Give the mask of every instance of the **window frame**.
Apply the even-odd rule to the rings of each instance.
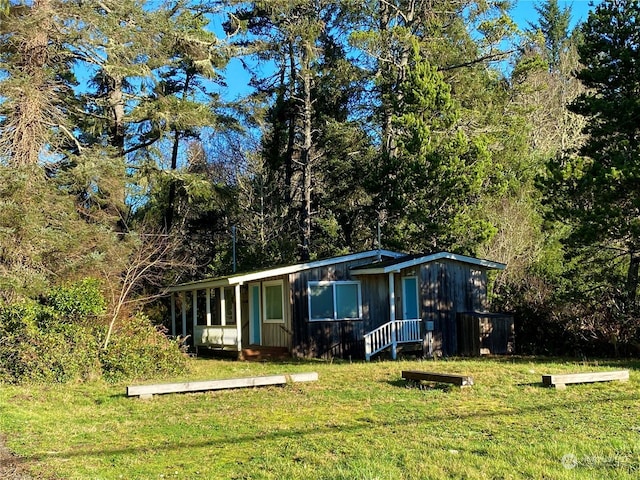
[[[262,313],[262,319],[263,323],[268,324],[286,324],[285,319],[286,313],[285,303],[284,282],[281,278],[280,280],[275,280],[262,282]],[[281,290],[281,302],[282,318],[275,319],[271,319],[267,318],[268,312],[267,304],[268,298],[266,292],[267,288],[273,286],[279,286]]]
[[[310,322],[335,321],[358,321],[363,319],[362,293],[361,282],[354,280],[344,280],[342,281],[309,281],[307,285],[308,309],[308,317]],[[327,286],[331,286],[333,305],[333,318],[313,318],[312,313],[312,287],[325,287]],[[357,288],[357,295],[356,299],[357,303],[358,317],[338,317],[337,292],[337,287],[341,285],[355,285]]]

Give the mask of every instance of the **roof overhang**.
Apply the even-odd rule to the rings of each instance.
[[[452,260],[477,266],[482,268],[504,270],[507,266],[502,263],[456,254],[445,252],[440,252],[434,254],[417,257],[412,257],[403,262],[400,258],[398,262],[377,267],[373,265],[369,267],[363,267],[351,270],[351,275],[362,275],[385,274],[396,272],[406,268],[410,268],[419,265],[443,259]]]
[[[239,285],[272,277],[277,277],[315,268],[320,268],[335,264],[355,261],[370,258],[384,257],[391,258],[401,258],[406,254],[385,250],[371,250],[337,257],[275,268],[242,274],[206,279],[199,281],[186,283],[169,287],[167,290],[169,293],[173,292],[190,291],[202,289]]]

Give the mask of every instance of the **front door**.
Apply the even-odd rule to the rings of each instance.
[[[402,288],[403,320],[416,320],[420,319],[418,279],[413,277],[402,277]],[[406,341],[414,340],[420,336],[420,324],[415,322],[403,322],[400,331],[400,338]]]
[[[407,320],[411,319],[412,320],[420,318],[419,305],[418,282],[417,277],[403,277],[402,281],[403,297],[403,319]]]
[[[261,345],[261,284],[259,283],[249,284],[249,315],[250,319],[249,328],[250,345]]]

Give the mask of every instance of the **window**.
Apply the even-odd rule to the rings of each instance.
[[[225,321],[225,325],[232,325],[236,324],[235,313],[235,291],[234,287],[224,287],[224,300],[225,310],[224,315]]]
[[[207,324],[207,319],[206,315],[207,311],[206,294],[206,290],[200,290],[196,292],[197,298],[197,311],[196,309],[197,315],[197,325],[203,326]]]
[[[353,281],[342,281],[340,282],[309,282],[309,317],[311,321],[332,320],[360,319],[362,317],[361,310],[361,298],[360,283]]]
[[[279,281],[263,282],[263,301],[264,323],[284,323],[284,310],[283,281]]]

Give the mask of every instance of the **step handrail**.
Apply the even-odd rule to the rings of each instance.
[[[364,335],[365,349],[365,360],[370,361],[371,356],[389,347],[393,347],[392,351],[395,353],[395,348],[398,344],[405,343],[412,343],[422,341],[421,327],[422,323],[422,319],[406,319],[404,320],[394,320],[386,323],[369,332]]]

